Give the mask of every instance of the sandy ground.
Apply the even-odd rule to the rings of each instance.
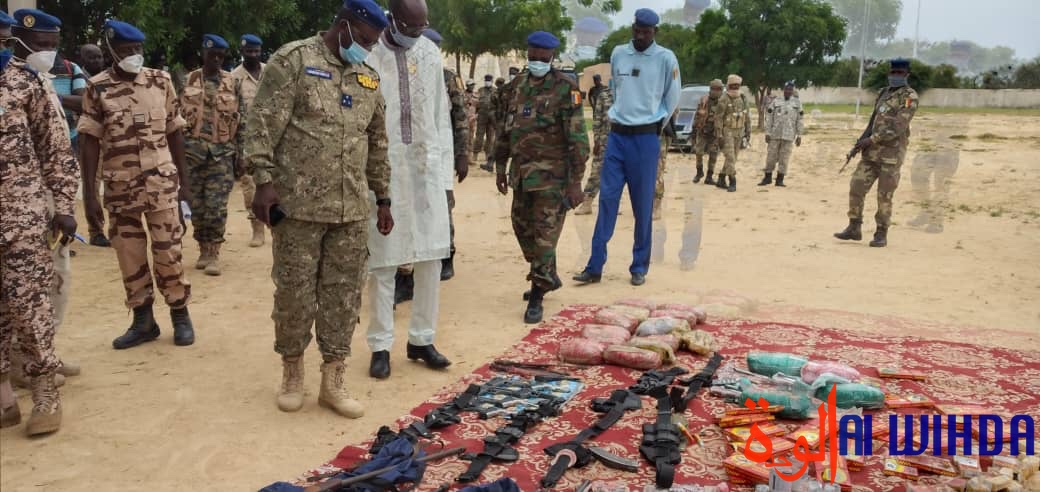
[[[71,313],[56,342],[62,355],[85,369],[62,390],[65,420],[60,433],[43,439],[26,439],[21,425],[0,432],[0,487],[5,491],[48,489],[159,490],[249,490],[296,475],[332,457],[344,445],[360,441],[452,381],[505,349],[524,335],[522,292],[526,270],[508,223],[509,199],[496,195],[491,175],[474,168],[471,177],[457,189],[457,277],[443,285],[438,347],[456,362],[447,372],[433,372],[405,360],[403,339],[393,349],[393,378],[378,382],[367,377],[368,358],[362,329],[355,336],[356,357],[350,360],[350,387],[367,406],[367,416],[352,422],[316,406],[320,358],[312,346],[308,353],[307,404],[296,414],[278,412],[273,399],[280,380],[280,362],[272,347],[270,250],[247,248],[248,228],[239,193],[233,196],[223,278],[212,278],[190,271],[195,296],[191,307],[199,341],[190,348],[175,348],[165,306],[156,310],[164,333],[160,341],[126,351],[111,350],[110,339],[122,333],[131,318],[122,305],[123,292],[113,251],[76,245]],[[1040,194],[1037,190],[1040,117],[922,114],[914,122],[915,137],[896,199],[895,221],[887,250],[836,241],[830,235],[844,227],[849,171],[837,175],[843,156],[863,126],[844,114],[809,117],[804,145],[795,152],[786,189],[757,187],[766,146],[756,131],[754,148],[742,155],[737,194],[692,184],[692,156],[670,154],[665,219],[655,225],[661,253],[642,289],[628,285],[632,223],[630,212],[621,216],[603,283],[578,289],[569,284],[546,301],[549,314],[577,302],[607,302],[629,296],[696,302],[712,291],[734,292],[753,300],[724,314],[905,334],[914,325],[917,335],[1040,350]],[[905,225],[918,211],[910,192],[909,169],[914,152],[946,146],[960,150],[960,166],[955,176],[943,234],[929,234]],[[595,216],[570,217],[560,247],[560,275],[568,277],[583,266]],[[703,209],[703,238],[696,268],[682,272],[678,257],[686,221]],[[401,334],[410,312],[406,305],[397,314]],[[195,262],[197,246],[187,241],[185,259]],[[23,413],[31,406],[26,391],[19,392]],[[866,220],[865,236],[873,231],[873,220]],[[867,214],[875,211],[871,194]]]

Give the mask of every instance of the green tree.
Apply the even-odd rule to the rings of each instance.
[[[1040,89],[1040,56],[1030,61],[1019,66],[1014,73],[1012,87],[1020,89]]]
[[[722,8],[705,11],[695,29],[694,65],[699,73],[717,74],[721,78],[730,73],[742,75],[745,84],[754,92],[756,106],[761,107],[769,88],[780,87],[787,80],[795,79],[802,86],[811,81],[827,79],[831,74],[826,59],[839,55],[846,35],[845,20],[835,14],[830,5],[818,0],[721,0]],[[765,114],[759,110],[759,127]]]
[[[902,0],[826,0],[832,6],[835,13],[847,21],[847,35],[844,46],[843,56],[859,56],[862,39],[866,36],[866,52],[868,56],[876,56],[876,50],[884,41],[893,39],[901,16]],[[865,19],[866,2],[869,2],[869,19]]]
[[[581,19],[587,17],[594,17],[604,21],[609,26],[613,25],[610,15],[620,10],[621,6],[621,0],[564,0],[563,4],[566,14],[575,20]]]
[[[686,25],[684,9],[681,7],[664,10],[660,14],[660,18],[662,23],[681,25]]]

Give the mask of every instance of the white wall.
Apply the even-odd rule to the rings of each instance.
[[[996,90],[974,89],[930,89],[921,96],[920,104],[926,107],[963,107],[980,108],[984,107],[1005,108],[1040,108],[1040,90],[1030,89],[1012,89]],[[855,104],[858,94],[862,103],[871,106],[877,94],[866,90],[860,91],[853,87],[812,87],[799,90],[799,97],[804,104]]]

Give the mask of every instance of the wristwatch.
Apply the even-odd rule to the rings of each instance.
[[[378,207],[386,206],[389,207],[391,206],[391,199],[389,198],[383,198],[381,199],[377,199],[376,203]]]

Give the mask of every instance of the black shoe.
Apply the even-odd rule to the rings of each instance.
[[[735,192],[736,190],[736,181],[735,176],[728,176],[729,182],[727,190],[729,192]]]
[[[870,247],[887,247],[887,227],[878,226],[875,232],[873,240],[869,244]]]
[[[152,341],[158,338],[160,334],[159,326],[155,322],[151,305],[137,307],[133,309],[133,320],[131,325],[123,335],[113,340],[112,344],[114,348],[119,350],[133,347],[143,343]]]
[[[103,233],[98,233],[91,236],[89,243],[90,245],[98,247],[112,247],[110,242]]]
[[[586,284],[593,283],[600,283],[602,276],[601,274],[595,274],[591,273],[587,268],[580,273],[572,277],[572,280]]]
[[[698,168],[695,176],[693,179],[693,183],[699,183],[700,181],[704,176],[703,170],[702,168]]]
[[[726,182],[728,176],[726,175],[720,174],[716,183],[716,187],[722,189],[727,189],[728,187],[727,183]]]
[[[407,356],[409,360],[423,360],[428,367],[435,369],[442,369],[451,365],[451,362],[444,356],[437,351],[434,345],[418,346],[409,343],[407,346]]]
[[[536,324],[541,322],[543,318],[543,309],[542,302],[546,291],[534,284],[533,283],[527,308],[524,315],[524,322],[527,324]]]
[[[758,184],[758,186],[765,186],[771,184],[772,184],[772,174],[768,172],[766,172],[763,179]],[[778,181],[779,183],[782,178],[780,177],[783,176],[778,174]]]
[[[784,179],[785,175],[781,173],[778,173],[776,179],[775,186],[780,187],[787,187],[784,183]]]
[[[715,185],[715,182],[712,176],[714,174],[710,172],[706,174],[706,177],[704,183],[706,185]]]
[[[391,374],[389,352],[385,350],[372,353],[369,372],[370,376],[377,379],[387,379]]]
[[[195,336],[192,322],[189,315],[187,307],[176,309],[171,309],[171,318],[174,330],[174,343],[178,346],[188,346],[193,344],[195,340]]]
[[[563,285],[562,280],[557,276],[559,275],[554,274],[554,284],[552,288],[544,292],[543,296],[548,293],[560,289]],[[522,297],[524,301],[530,300],[531,290],[528,290],[524,292]]]
[[[645,284],[645,273],[633,272],[631,275],[631,281],[630,281],[633,286],[641,286]]]
[[[484,164],[479,165],[480,169],[484,170],[488,172],[494,172],[494,168],[488,163]]]
[[[411,274],[402,274],[398,272],[395,275],[395,292],[394,305],[396,305],[413,299],[414,295],[414,276]]]
[[[454,277],[455,273],[453,263],[454,253],[448,258],[442,259],[442,270],[440,276],[440,280],[443,281],[449,280]]]
[[[834,234],[835,237],[841,240],[854,240],[858,241],[862,239],[861,226],[862,222],[857,220],[850,219],[849,225],[842,231]]]

